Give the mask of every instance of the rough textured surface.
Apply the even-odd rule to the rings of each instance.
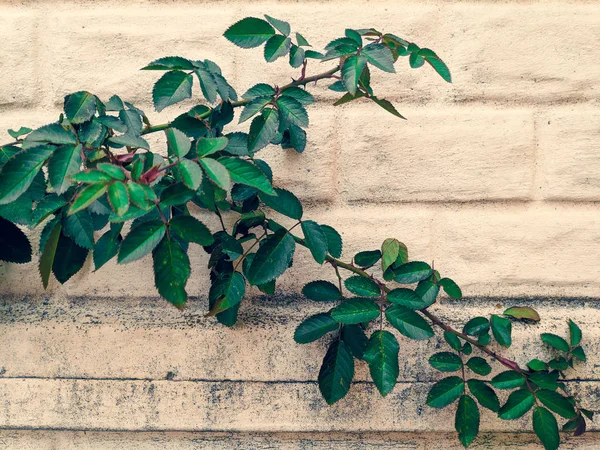
[[[398,120],[367,101],[333,108],[338,94],[326,89],[327,81],[311,89],[318,101],[312,107],[307,149],[302,156],[270,147],[259,154],[274,167],[276,185],[293,190],[306,204],[304,216],[336,227],[344,237],[344,260],[361,250],[377,248],[385,237],[397,237],[408,245],[412,258],[435,262],[436,268],[458,281],[469,299],[459,302],[443,300],[435,312],[459,328],[467,316],[493,313],[515,304],[533,304],[545,319],[539,326],[514,326],[514,345],[506,354],[524,364],[534,352],[548,352],[535,337],[546,330],[565,336],[567,317],[583,325],[589,363],[578,367],[571,384],[591,410],[600,408],[600,312],[598,305],[600,282],[600,186],[598,168],[600,64],[600,8],[597,2],[580,0],[396,1],[177,1],[0,0],[0,71],[0,129],[42,125],[56,119],[66,93],[87,88],[104,99],[115,93],[145,109],[154,123],[165,122],[194,103],[189,102],[156,114],[149,100],[156,73],[137,71],[149,61],[170,54],[216,60],[240,94],[258,81],[286,84],[294,73],[285,62],[264,63],[261,50],[240,50],[218,36],[231,24],[244,16],[266,14],[288,20],[318,49],[349,27],[376,26],[435,49],[451,68],[454,84],[446,84],[427,66],[415,72],[403,60],[396,75],[372,72],[377,94],[393,101],[409,121]],[[427,356],[444,345],[438,337],[428,342],[401,341],[400,383],[386,400],[377,395],[363,363],[356,366],[356,383],[347,399],[329,409],[319,397],[315,381],[326,344],[294,345],[291,336],[298,321],[324,308],[293,295],[310,279],[334,279],[330,268],[317,266],[306,251],[297,253],[293,270],[280,279],[277,295],[269,298],[252,289],[242,309],[240,324],[228,330],[205,318],[208,259],[198,246],[191,247],[190,307],[182,314],[156,297],[148,258],[123,268],[112,262],[95,274],[89,261],[83,271],[62,287],[53,279],[44,293],[35,264],[0,266],[1,299],[0,308],[0,449],[244,449],[248,448],[325,449],[457,449],[450,410],[439,412],[423,405],[427,387],[440,376],[427,365]],[[485,412],[475,449],[540,449],[532,434],[510,434],[506,431],[530,429],[527,421],[504,423]],[[600,437],[594,432],[581,439],[566,439],[565,449],[599,449]],[[154,150],[165,152],[163,135],[149,137]],[[311,64],[309,73],[325,70],[333,63]],[[214,230],[216,220],[194,210]],[[38,246],[38,231],[30,231],[34,246]]]

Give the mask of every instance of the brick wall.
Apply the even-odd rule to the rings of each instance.
[[[579,388],[593,410],[600,405],[598,394],[600,217],[599,139],[600,135],[600,7],[597,2],[574,1],[276,2],[209,1],[61,2],[49,1],[0,1],[0,132],[22,125],[38,126],[57,119],[65,93],[86,89],[105,99],[115,93],[150,112],[151,87],[158,73],[137,71],[152,59],[172,54],[216,60],[239,93],[260,81],[286,83],[292,73],[284,61],[265,64],[260,50],[239,50],[220,36],[228,26],[244,16],[266,14],[287,20],[318,49],[349,27],[376,26],[435,49],[452,69],[454,83],[448,86],[431,69],[409,70],[407,62],[397,74],[373,73],[376,93],[393,101],[408,120],[403,122],[368,102],[332,107],[336,95],[321,85],[312,90],[318,101],[312,107],[307,150],[301,156],[270,147],[261,153],[275,171],[275,185],[292,189],[307,205],[305,216],[333,226],[343,234],[346,260],[359,250],[377,248],[387,236],[405,241],[414,258],[435,261],[436,268],[455,279],[469,298],[460,302],[443,300],[437,311],[459,327],[463,316],[497,311],[514,304],[533,304],[545,318],[538,327],[515,327],[515,344],[509,353],[522,362],[541,348],[533,338],[543,330],[564,334],[568,316],[582,323],[590,361],[577,372]],[[318,307],[294,296],[306,281],[333,276],[302,253],[295,258],[294,270],[281,278],[275,298],[263,298],[252,292],[242,311],[240,324],[229,331],[203,318],[207,288],[206,255],[198,248],[192,250],[191,306],[182,314],[156,298],[148,259],[123,268],[111,263],[95,274],[90,264],[63,287],[53,280],[47,292],[42,289],[35,263],[0,267],[3,297],[0,314],[0,448],[263,448],[454,448],[452,412],[422,407],[429,384],[438,378],[425,361],[440,342],[402,342],[401,382],[387,399],[380,399],[361,364],[349,397],[330,409],[319,397],[315,382],[323,345],[296,346],[292,341],[293,327]],[[531,435],[509,435],[504,432],[529,428],[527,422],[505,423],[484,412],[482,426],[485,433],[474,448],[537,448]],[[174,117],[190,103],[148,115],[156,124]],[[567,448],[597,448],[600,442],[593,433],[582,441],[568,439]],[[159,137],[151,137],[152,145],[165,149]]]

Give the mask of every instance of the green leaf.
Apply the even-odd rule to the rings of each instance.
[[[59,123],[51,123],[53,124],[46,125],[39,128],[30,133],[24,140],[22,144],[22,149],[27,149],[48,143],[60,145],[72,144],[73,145],[77,144],[77,139],[74,133],[65,129]]]
[[[302,322],[295,330],[294,337],[295,343],[304,344],[312,342],[320,338],[326,334],[339,328],[339,323],[334,320],[328,313],[320,313],[309,317]]]
[[[48,177],[51,185],[58,196],[62,194],[72,185],[70,177],[79,171],[82,163],[82,145],[63,145],[57,149],[52,155],[48,164]]]
[[[278,188],[273,188],[277,195],[273,196],[262,193],[259,193],[260,200],[268,207],[284,215],[293,219],[300,220],[303,214],[303,210],[302,205],[296,196],[289,191]]]
[[[176,56],[168,56],[155,60],[140,70],[193,70],[195,67],[193,63],[189,60],[185,58]]]
[[[577,416],[572,403],[566,398],[554,391],[546,389],[538,389],[535,394],[539,401],[552,411],[567,419],[571,419]]]
[[[382,256],[382,271],[385,272],[397,259],[401,252],[402,247],[406,250],[406,246],[397,240],[392,238],[388,238],[383,242],[381,250]]]
[[[527,389],[520,389],[511,393],[506,402],[499,410],[498,414],[501,419],[508,420],[512,420],[520,418],[532,408],[535,402],[535,398],[531,392]]]
[[[327,246],[329,254],[335,258],[339,258],[342,254],[343,244],[342,239],[339,233],[333,228],[327,225],[320,225],[322,230],[325,234],[327,241]]]
[[[108,192],[107,190],[108,198],[109,202],[113,210],[117,216],[122,216],[128,211],[129,207],[129,194],[127,188],[125,184],[120,182],[114,182],[108,186]]]
[[[203,158],[198,161],[202,167],[207,175],[217,186],[226,191],[230,190],[231,184],[231,175],[228,169],[221,162],[211,158]]]
[[[406,119],[405,117],[401,115],[391,102],[385,99],[381,99],[375,96],[370,96],[371,101],[372,100],[378,105],[385,110],[393,115],[402,119]]]
[[[380,250],[375,250],[373,251],[365,251],[357,253],[354,258],[354,263],[360,267],[369,267],[373,265],[378,262],[382,255]]]
[[[113,179],[122,181],[126,180],[125,173],[121,167],[113,164],[107,163],[98,163],[96,167],[101,171],[107,174]]]
[[[460,338],[451,332],[445,331],[443,335],[445,340],[451,348],[455,350],[456,351],[460,351],[462,346],[461,343]]]
[[[381,290],[375,281],[358,275],[349,278],[345,280],[345,285],[348,290],[354,294],[358,296],[367,297],[379,297],[381,294]]]
[[[533,320],[535,322],[540,322],[540,316],[535,309],[524,306],[513,306],[512,308],[508,308],[503,314],[506,316],[512,317],[514,319],[521,320],[525,319],[529,320]]]
[[[279,31],[283,34],[287,36],[289,35],[291,31],[290,24],[287,22],[276,19],[268,15],[265,15],[265,17],[269,22],[272,25]]]
[[[556,390],[558,387],[558,378],[559,374],[556,372],[535,372],[528,376],[530,382],[532,382],[541,388],[545,389]]]
[[[56,252],[59,257],[53,259],[52,270],[57,280],[62,284],[63,284],[79,271],[83,266],[87,257],[89,250],[79,246],[71,239],[62,234],[60,234],[57,245]]]
[[[253,99],[245,106],[240,115],[239,122],[240,124],[246,121],[262,110],[263,108],[273,100],[272,97],[258,97]]]
[[[429,359],[429,364],[434,368],[440,371],[445,372],[453,372],[461,369],[463,365],[462,359],[454,353],[450,352],[442,352],[432,355]]]
[[[66,96],[64,100],[64,109],[66,116],[72,124],[80,124],[89,120],[93,117],[96,111],[96,97],[88,92],[81,91]]]
[[[308,115],[303,105],[297,100],[289,96],[283,95],[277,99],[277,106],[278,106],[281,118],[286,122],[301,127],[307,127],[309,124],[309,120]]]
[[[91,249],[94,247],[94,237],[93,235],[94,231],[92,219],[90,215],[87,211],[80,211],[74,214],[68,215],[63,222],[63,233],[74,240],[76,244],[84,248]]]
[[[149,150],[150,147],[147,141],[141,137],[128,133],[125,134],[111,137],[108,141],[111,144],[115,144],[119,146],[126,146],[134,148],[140,148],[144,149]]]
[[[425,62],[425,59],[417,54],[416,52],[412,52],[409,58],[409,61],[411,68],[418,68],[422,66]]]
[[[570,347],[566,340],[561,337],[554,334],[548,333],[542,333],[541,336],[542,341],[557,350],[565,352],[569,352]]]
[[[557,421],[551,412],[542,407],[536,407],[533,412],[532,417],[534,431],[544,446],[545,450],[558,450],[560,443],[560,439]]]
[[[291,45],[291,38],[280,35],[273,35],[266,43],[264,49],[264,57],[267,62],[272,62],[280,57],[285,56],[289,52]]]
[[[302,221],[301,226],[304,236],[305,242],[316,262],[320,264],[323,264],[327,256],[327,239],[325,234],[321,228],[320,225],[313,221],[308,220]]]
[[[438,281],[438,285],[442,287],[448,296],[455,299],[459,299],[462,298],[462,292],[460,288],[452,279],[448,278],[443,278]]]
[[[211,72],[204,67],[198,67],[195,69],[195,73],[199,80],[201,90],[204,96],[209,103],[214,103],[217,99],[217,93],[219,92],[217,83]],[[224,101],[228,99],[225,97]]]
[[[479,375],[485,376],[491,373],[492,368],[491,367],[484,358],[475,356],[469,359],[466,364],[469,369],[475,373]]]
[[[587,361],[587,359],[584,351],[582,347],[580,346],[578,346],[572,350],[572,355],[576,358],[582,361]]]
[[[219,279],[212,284],[209,295],[212,305],[207,316],[213,316],[227,310],[240,304],[245,293],[245,281],[243,275],[235,270],[231,276],[227,276]]]
[[[505,347],[510,347],[512,340],[511,336],[512,328],[512,324],[510,320],[506,318],[495,315],[491,315],[491,327],[494,337],[499,344]]]
[[[336,340],[330,346],[325,356],[319,373],[318,380],[319,388],[321,393],[328,404],[333,404],[344,397],[350,389],[351,383],[354,376],[354,362],[352,356],[344,342],[340,340]]]
[[[122,239],[120,235],[120,230],[116,232],[111,229],[104,234],[94,245],[93,258],[95,269],[97,272],[104,264],[117,255]]]
[[[501,373],[495,376],[491,381],[491,385],[499,389],[513,389],[521,386],[525,384],[525,379],[523,375],[515,371],[509,370]]]
[[[123,241],[119,252],[118,259],[118,264],[126,264],[141,258],[151,252],[161,241],[166,231],[166,227],[164,223],[158,220],[143,222],[131,229]]]
[[[5,219],[0,217],[0,261],[22,264],[22,263],[31,262],[32,252],[31,244],[23,232],[13,223]]]
[[[352,55],[345,60],[342,67],[342,80],[348,92],[349,93],[354,96],[357,91],[358,80],[366,64],[366,60],[363,56]]]
[[[430,265],[424,262],[415,261],[413,262],[409,262],[401,265],[397,268],[394,268],[395,281],[402,284],[412,284],[430,277],[432,273],[432,270]]]
[[[453,376],[442,379],[433,385],[428,394],[426,404],[432,407],[439,408],[443,408],[454,402],[463,395],[465,386],[463,380],[457,376]]]
[[[301,46],[311,46],[305,38],[301,34],[297,32],[296,35],[296,40],[298,45]]]
[[[233,132],[235,133],[230,133],[225,136],[228,140],[227,146],[223,150],[228,153],[233,155],[244,156],[249,155],[248,146],[248,136],[246,133],[238,132]]]
[[[259,168],[250,162],[245,160],[233,157],[221,157],[218,161],[227,168],[231,176],[232,181],[238,183],[254,187],[268,195],[277,195],[269,180]]]
[[[495,412],[498,412],[500,407],[499,400],[494,390],[489,387],[486,383],[480,380],[475,379],[471,379],[466,382],[470,391],[480,404],[482,406]]]
[[[464,333],[470,336],[480,336],[487,333],[489,331],[490,325],[488,319],[481,317],[475,317],[467,322],[463,328]]]
[[[155,284],[160,294],[171,303],[178,308],[183,308],[187,300],[187,294],[185,287],[190,274],[190,262],[187,254],[177,240],[164,236],[153,252],[153,256],[155,280]]]
[[[345,343],[348,349],[356,359],[363,359],[364,353],[368,340],[363,329],[360,325],[343,325],[341,333],[341,338]]]
[[[68,213],[69,215],[74,214],[86,208],[99,198],[106,193],[107,189],[107,185],[97,184],[93,184],[86,187],[79,191],[70,208]]]
[[[196,195],[196,191],[191,190],[186,187],[183,183],[178,183],[172,185],[168,187],[162,191],[160,201],[163,206],[169,206],[182,205],[192,200]]]
[[[275,89],[271,86],[267,84],[263,83],[259,83],[250,88],[246,93],[242,95],[242,98],[246,100],[252,100],[259,97],[273,97],[276,93]]]
[[[450,83],[452,82],[451,75],[449,69],[445,63],[432,51],[428,49],[424,48],[418,51],[420,56],[424,57],[425,61],[430,64],[439,75],[446,81]]]
[[[436,301],[439,290],[439,286],[431,281],[427,280],[422,280],[417,286],[415,290],[416,294],[421,297],[424,305],[421,308],[427,307],[431,305]]]
[[[156,111],[159,112],[163,110],[167,107],[179,102],[192,96],[193,77],[182,71],[177,70],[166,72],[155,84],[153,90],[153,100]]]
[[[341,294],[338,288],[334,284],[327,281],[320,280],[310,282],[303,287],[302,292],[304,296],[314,301],[333,301],[341,299]]]
[[[309,105],[315,102],[313,95],[309,92],[304,89],[297,87],[291,87],[282,91],[281,95],[283,96],[290,97],[296,100],[303,105]]]
[[[10,129],[7,131],[10,136],[14,139],[16,140],[17,139],[21,136],[29,133],[33,130],[32,129],[25,127],[20,127],[17,131]]]
[[[419,340],[423,340],[428,339],[434,335],[433,329],[431,327],[418,313],[402,306],[398,305],[393,305],[385,311],[386,317],[390,324],[400,331],[404,335],[412,339]]]
[[[455,428],[458,433],[459,439],[464,447],[468,447],[472,442],[479,432],[480,418],[479,408],[478,408],[476,403],[469,395],[462,395],[459,401],[455,417]]]
[[[569,320],[570,340],[570,345],[572,346],[576,346],[580,344],[582,337],[582,332],[580,328],[577,324],[571,320]]]
[[[168,148],[168,152],[170,156],[176,156],[182,158],[190,151],[191,147],[191,143],[188,137],[181,131],[177,129],[173,128],[168,128],[165,132],[167,138]]]
[[[393,334],[387,331],[376,331],[370,337],[363,355],[364,360],[368,363],[371,376],[381,395],[384,396],[391,392],[396,384],[399,373],[399,366],[398,362],[399,350],[399,345]]]
[[[364,92],[359,91],[354,95],[347,93],[334,103],[334,106],[338,106],[349,102],[365,96]]]
[[[259,46],[275,34],[275,31],[269,23],[261,19],[252,17],[248,17],[237,22],[226,30],[224,37],[234,44],[242,48],[253,48]]]
[[[533,371],[542,371],[547,370],[547,365],[545,362],[538,359],[533,359],[527,363],[528,367]]]
[[[0,205],[8,204],[14,201],[30,187],[38,173],[47,159],[54,152],[54,147],[50,146],[37,146],[20,152],[7,161],[0,173]]]
[[[253,259],[248,271],[247,278],[250,284],[255,285],[261,285],[267,283],[283,274],[288,267],[295,250],[295,242],[292,236],[285,230],[280,230],[266,238]]]
[[[332,318],[336,320],[337,322],[345,324],[356,324],[371,321],[380,316],[380,310],[378,305],[370,299],[362,298],[353,298],[344,301],[330,312]]]
[[[148,210],[152,205],[147,195],[147,190],[141,185],[131,181],[127,181],[127,186],[129,197],[132,205],[140,209],[144,210]]]
[[[202,246],[207,246],[214,243],[214,237],[208,228],[201,222],[192,216],[186,215],[172,217],[169,223],[169,227],[170,231],[178,235],[182,239],[187,242],[191,242],[196,243]]]
[[[184,185],[190,189],[195,190],[199,190],[202,180],[202,170],[198,164],[198,163],[188,159],[183,159],[179,161],[176,167],[180,178]]]
[[[367,60],[370,63],[376,67],[386,72],[395,73],[393,53],[386,46],[379,44],[374,43],[364,46],[361,53]]]
[[[53,266],[57,250],[62,228],[62,223],[57,219],[48,238],[43,247],[39,262],[39,271],[41,276],[44,289],[48,288],[49,279]],[[4,230],[3,228],[2,237],[10,238],[10,236],[4,234]],[[29,259],[31,256],[31,246],[30,248]],[[20,249],[24,248],[21,244]]]

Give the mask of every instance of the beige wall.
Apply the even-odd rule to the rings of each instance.
[[[442,303],[436,310],[458,327],[466,315],[495,312],[514,304],[533,304],[545,319],[538,327],[516,326],[510,355],[524,363],[543,348],[533,340],[542,330],[565,334],[567,317],[575,318],[584,329],[590,361],[575,374],[586,405],[599,409],[600,317],[597,301],[600,285],[600,148],[600,3],[591,1],[262,2],[226,1],[47,2],[0,1],[0,129],[42,125],[57,118],[64,94],[85,88],[105,99],[115,93],[145,109],[158,124],[192,103],[151,114],[151,87],[158,73],[137,71],[149,61],[170,54],[216,60],[240,94],[258,81],[285,83],[293,73],[284,61],[267,65],[260,50],[240,50],[220,36],[227,26],[247,15],[267,14],[290,21],[317,49],[343,33],[344,27],[377,27],[435,49],[452,69],[454,84],[447,85],[428,67],[412,71],[404,60],[397,75],[376,74],[376,93],[393,101],[409,121],[401,121],[368,103],[331,107],[335,95],[321,84],[312,91],[319,101],[310,108],[309,146],[300,156],[275,148],[263,150],[263,156],[274,168],[276,185],[293,189],[307,204],[305,215],[342,231],[346,260],[359,250],[376,248],[387,236],[404,240],[415,259],[434,260],[437,269],[456,280],[470,300]],[[207,285],[206,254],[192,250],[191,305],[183,314],[156,298],[148,259],[123,268],[111,263],[95,274],[90,266],[62,287],[55,281],[43,292],[35,263],[0,267],[3,298],[0,308],[0,449],[109,448],[265,448],[455,448],[451,410],[439,412],[423,405],[428,385],[439,377],[425,361],[440,344],[402,341],[400,382],[388,399],[379,398],[362,363],[350,395],[331,409],[320,399],[315,381],[324,345],[297,346],[291,341],[295,324],[320,307],[292,296],[309,280],[332,276],[303,253],[296,258],[293,271],[283,276],[275,299],[255,297],[244,304],[240,324],[229,331],[203,318]],[[529,428],[526,422],[503,423],[484,411],[482,428],[486,433],[474,448],[538,448],[530,435],[509,435],[504,432]],[[567,448],[599,448],[600,440],[593,434],[581,441],[569,439]],[[311,63],[310,71],[321,71],[319,64]],[[158,136],[151,143],[165,148]]]

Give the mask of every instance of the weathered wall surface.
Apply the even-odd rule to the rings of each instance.
[[[42,1],[0,1],[0,131],[24,125],[39,126],[56,119],[64,94],[84,88],[106,99],[115,92],[150,113],[151,87],[158,74],[137,71],[149,61],[170,54],[216,60],[239,93],[259,81],[286,83],[292,73],[284,61],[267,65],[260,50],[239,50],[220,36],[228,26],[244,16],[267,14],[290,21],[318,49],[346,28],[374,26],[434,48],[452,69],[454,84],[447,85],[429,68],[409,70],[407,61],[397,75],[375,74],[378,94],[393,101],[409,121],[401,121],[368,103],[332,107],[336,95],[321,85],[312,90],[319,102],[312,106],[308,148],[302,156],[267,148],[262,155],[274,168],[276,185],[292,189],[307,205],[305,216],[336,227],[343,235],[346,260],[357,251],[375,248],[388,236],[405,241],[414,258],[435,261],[436,268],[455,279],[470,299],[435,306],[439,314],[458,326],[466,315],[495,312],[513,304],[533,304],[545,318],[538,327],[516,326],[510,355],[524,363],[533,352],[545,351],[534,338],[545,330],[564,335],[568,316],[582,324],[590,362],[579,368],[574,386],[591,409],[599,409],[600,349],[600,171],[600,6],[597,2],[565,1],[281,2],[207,1],[66,2]],[[296,346],[291,339],[296,323],[320,308],[293,295],[309,280],[333,276],[300,253],[292,271],[281,278],[275,298],[253,297],[243,307],[240,324],[229,330],[203,318],[207,288],[206,254],[192,250],[191,305],[183,314],[156,298],[148,259],[123,268],[111,263],[95,274],[90,266],[62,287],[54,281],[44,293],[35,264],[0,267],[2,302],[0,306],[0,449],[359,448],[455,448],[451,411],[435,411],[423,405],[428,386],[439,377],[425,361],[441,342],[402,342],[401,381],[387,399],[380,399],[361,365],[350,395],[331,409],[320,399],[315,381],[324,345]],[[486,412],[482,419],[483,434],[474,448],[539,448],[530,434],[506,434],[529,426],[526,422],[502,423]],[[582,440],[568,439],[566,448],[599,448],[600,439],[593,433]],[[157,124],[174,117],[179,110],[148,114]],[[158,136],[151,143],[164,147]]]

